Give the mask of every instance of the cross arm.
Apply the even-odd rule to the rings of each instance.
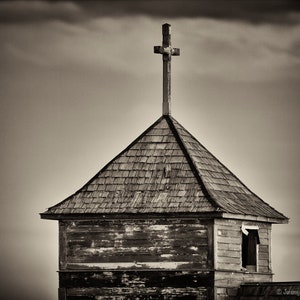
[[[165,54],[175,56],[179,56],[180,54],[180,49],[178,48],[172,48],[171,46],[167,47],[159,46],[154,46],[154,53],[161,54]]]

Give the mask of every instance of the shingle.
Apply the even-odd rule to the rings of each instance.
[[[117,213],[165,213],[188,212],[212,212],[220,209],[225,212],[236,214],[242,214],[282,219],[286,218],[253,193],[217,159],[172,117],[164,116],[158,120],[121,153],[108,164],[85,185],[77,192],[58,204],[48,209],[43,215],[52,214]]]

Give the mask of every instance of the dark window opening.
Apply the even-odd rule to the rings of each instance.
[[[247,229],[245,230],[249,233],[248,234],[247,236],[243,231],[242,238],[242,266],[247,269],[247,266],[257,266],[257,245],[260,244],[259,236],[258,234],[258,230],[253,230]]]

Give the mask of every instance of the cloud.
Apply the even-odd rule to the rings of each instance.
[[[161,43],[161,24],[160,20],[141,17],[127,17],[114,18],[104,17],[77,24],[54,21],[42,24],[37,29],[34,25],[5,27],[0,32],[0,38],[3,42],[2,49],[2,58],[6,57],[3,62],[11,61],[19,67],[19,62],[25,62],[42,67],[54,68],[81,69],[98,72],[108,72],[116,74],[126,73],[136,77],[142,76],[140,70],[147,70],[146,74],[150,75],[158,72],[157,66],[158,56],[152,54],[154,45]],[[176,73],[184,77],[191,73],[195,76],[205,77],[209,76],[229,81],[249,81],[272,80],[280,78],[298,78],[300,66],[299,48],[300,42],[300,25],[291,27],[267,25],[262,25],[258,28],[254,24],[207,19],[181,19],[172,20],[173,34],[173,46],[181,48],[182,54],[180,58],[174,58],[174,65],[177,69]]]
[[[134,16],[145,16],[157,18],[209,18],[223,20],[232,20],[257,24],[281,24],[292,25],[300,23],[300,4],[298,0],[257,1],[247,0],[242,1],[230,0],[205,0],[201,1],[195,0],[121,0],[78,1],[74,1],[59,1],[55,2],[39,1],[17,1],[0,3],[0,22],[5,23],[42,21],[51,19],[57,19],[69,22],[83,21],[95,18],[107,17]]]
[[[244,82],[251,81],[268,81],[283,78],[298,78],[300,70],[300,60],[296,53],[300,38],[300,26],[294,26],[294,27],[263,25],[258,28],[252,24],[246,23],[230,22],[222,20],[200,19],[191,19],[176,22],[176,30],[179,43],[173,44],[177,47],[182,47],[182,56],[176,63],[181,72],[191,72],[198,76],[206,78],[209,76],[228,81]],[[190,33],[185,32],[189,27],[195,29]]]
[[[0,23],[30,23],[39,22],[47,20],[54,20],[74,21],[79,19],[80,13],[80,7],[73,2],[58,2],[36,1],[5,1],[0,3]]]
[[[237,20],[259,24],[264,23],[284,23],[288,24],[299,23],[299,18],[300,6],[299,1],[288,1],[284,0],[270,1],[256,1],[248,0],[244,1],[228,0],[227,1],[221,0],[197,1],[199,0],[163,0],[141,1],[133,0],[129,1],[116,0],[112,1],[97,1],[99,2],[88,1],[78,2],[86,11],[98,16],[109,15],[146,15],[154,17],[179,18],[189,17],[194,18],[201,17],[217,19],[232,20]]]

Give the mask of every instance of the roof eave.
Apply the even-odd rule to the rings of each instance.
[[[173,213],[171,214],[167,212],[163,213],[99,213],[87,213],[75,214],[77,213],[69,214],[57,214],[49,213],[45,212],[40,214],[41,219],[56,220],[65,220],[88,219],[129,219],[162,218],[185,218],[214,219],[218,218],[231,219],[246,221],[252,221],[269,223],[278,224],[287,224],[290,220],[287,218],[279,218],[260,216],[247,215],[226,213],[222,212],[191,213]]]
[[[245,215],[241,214],[223,213],[222,216],[222,218],[230,219],[234,219],[246,221],[250,221],[263,222],[277,224],[286,224],[289,222],[289,218],[288,218],[284,216],[281,218],[271,217],[263,216]]]
[[[206,219],[211,219],[223,217],[221,212],[205,212],[201,213],[197,212],[193,213],[193,212],[177,212],[170,213],[166,212],[158,213],[82,213],[78,214],[74,213],[66,214],[56,214],[44,212],[46,213],[40,213],[41,219],[58,220],[65,220],[88,219],[129,219],[162,218],[185,218],[189,219],[193,218]]]

